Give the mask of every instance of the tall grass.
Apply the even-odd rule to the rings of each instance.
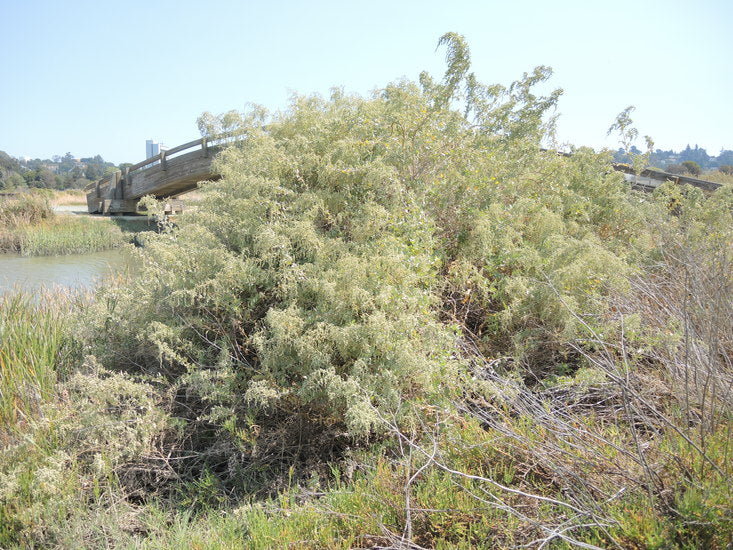
[[[32,256],[81,253],[93,252],[116,247],[130,240],[112,220],[104,220],[64,216],[55,218],[52,222],[26,227],[20,232],[19,239],[20,251],[23,255]]]
[[[36,224],[40,222],[54,217],[54,213],[48,198],[33,194],[23,195],[16,198],[0,200],[0,226],[9,227],[16,227],[25,224]]]
[[[0,251],[18,252],[24,255],[31,256],[82,253],[94,252],[116,247],[130,240],[125,233],[135,229],[123,228],[112,219],[95,219],[71,216],[56,216],[47,197],[34,194],[15,199],[0,201]]]
[[[733,185],[733,174],[726,173],[719,170],[715,170],[704,173],[699,178],[723,184],[728,184]]]
[[[59,374],[63,373],[72,353],[73,347],[68,331],[70,300],[66,295],[59,293],[45,293],[40,300],[22,290],[0,295],[0,433],[37,411],[41,403],[49,397]]]
[[[83,190],[69,189],[70,190],[56,191],[54,192],[50,200],[53,205],[86,205],[86,194]]]

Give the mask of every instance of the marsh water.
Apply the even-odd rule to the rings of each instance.
[[[108,276],[118,273],[123,273],[130,268],[131,260],[128,252],[118,249],[94,253],[51,256],[27,257],[14,254],[0,254],[0,293],[19,287],[30,292],[38,292],[43,289],[51,289],[55,287],[78,290],[92,287]]]

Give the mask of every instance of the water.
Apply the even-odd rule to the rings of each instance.
[[[78,214],[84,215],[88,214],[87,204],[76,204],[74,205],[56,205],[52,208],[56,213],[63,214]]]
[[[18,286],[30,292],[35,292],[44,288],[48,289],[60,286],[69,289],[80,289],[91,288],[110,275],[126,272],[131,264],[131,257],[124,250],[116,249],[96,253],[52,256],[26,257],[14,254],[0,254],[0,294]]]

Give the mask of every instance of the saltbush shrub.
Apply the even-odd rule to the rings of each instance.
[[[223,131],[246,137],[223,151],[215,163],[221,178],[203,185],[198,208],[146,240],[135,276],[99,291],[80,335],[105,369],[92,360],[58,389],[58,410],[44,410],[27,435],[0,456],[0,544],[113,546],[219,546],[333,548],[359,546],[487,547],[512,546],[723,547],[730,538],[731,233],[731,188],[710,195],[667,183],[650,196],[635,192],[612,170],[610,153],[579,149],[567,157],[541,147],[552,142],[553,110],[561,91],[539,96],[535,88],[551,75],[543,66],[508,86],[482,85],[472,73],[463,38],[450,33],[442,38],[449,68],[440,83],[423,73],[418,82],[397,81],[363,99],[334,89],[329,98],[296,95],[287,111],[270,115],[260,108],[200,118],[201,131],[213,137]],[[631,136],[627,109],[620,130]]]
[[[222,179],[206,185],[198,211],[179,219],[177,228],[152,240],[140,255],[141,273],[135,280],[102,294],[97,327],[109,360],[196,379],[196,371],[213,370],[227,390],[193,390],[221,424],[226,410],[241,421],[243,411],[259,410],[266,415],[298,412],[327,426],[343,425],[351,436],[373,433],[379,423],[375,411],[393,409],[399,400],[450,387],[457,363],[453,349],[454,325],[445,322],[451,300],[470,310],[476,332],[495,343],[492,351],[522,357],[529,368],[548,362],[578,327],[570,310],[601,312],[605,295],[623,290],[633,226],[644,220],[645,210],[629,200],[629,189],[620,176],[608,173],[609,156],[584,150],[569,159],[540,149],[540,141],[552,131],[551,111],[561,92],[539,97],[532,89],[551,75],[543,66],[508,87],[483,85],[469,72],[468,51],[460,36],[449,34],[441,42],[447,46],[448,69],[442,83],[422,74],[420,83],[396,82],[365,99],[334,90],[329,98],[296,96],[288,110],[270,117],[261,109],[200,119],[204,133],[234,127],[247,138],[223,151],[215,165]],[[464,113],[454,106],[462,100]]]

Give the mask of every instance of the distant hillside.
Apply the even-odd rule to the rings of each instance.
[[[704,171],[720,171],[724,173],[733,172],[733,150],[723,150],[716,156],[709,155],[706,150],[697,145],[693,148],[688,144],[685,149],[679,152],[657,149],[651,154],[649,161],[650,166],[674,173],[698,175]],[[615,162],[630,162],[629,156],[623,149],[619,148],[614,155]],[[633,145],[630,153],[637,154],[643,153]],[[693,165],[688,163],[695,163],[699,170]]]
[[[119,168],[111,162],[107,162],[99,155],[83,158],[76,158],[69,152],[62,156],[54,156],[50,159],[17,159],[0,150],[0,190],[20,189],[30,187],[34,188],[61,189],[81,188],[90,183]]]

